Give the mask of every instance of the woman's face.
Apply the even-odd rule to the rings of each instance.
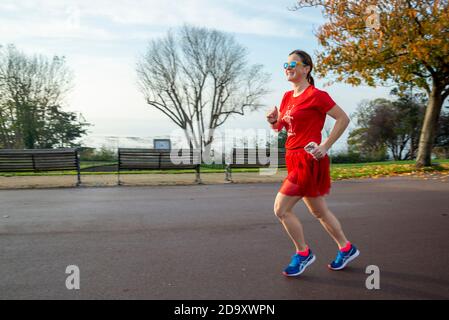
[[[285,74],[287,78],[288,81],[293,82],[299,82],[303,79],[306,79],[309,68],[309,66],[303,66],[301,56],[300,58],[297,54],[293,54],[289,56],[288,57],[287,61],[290,65],[290,62],[295,61],[297,62],[296,66],[292,69],[290,66],[286,69],[285,70]]]

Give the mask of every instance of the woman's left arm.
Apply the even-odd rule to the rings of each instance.
[[[329,135],[315,150],[312,154],[319,159],[319,158],[324,157],[327,152],[343,133],[346,129],[350,122],[349,118],[342,108],[340,108],[337,104],[326,113],[329,115],[336,120],[336,121]]]

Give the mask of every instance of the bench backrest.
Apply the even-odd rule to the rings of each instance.
[[[175,158],[171,160],[171,151],[167,150],[151,149],[123,148],[118,148],[118,164],[119,170],[122,169],[191,169],[199,167],[199,154],[193,149],[188,149],[178,150]]]
[[[75,170],[79,170],[79,163],[78,148],[61,148],[59,149],[0,149],[0,172],[10,172],[33,171],[54,171]]]

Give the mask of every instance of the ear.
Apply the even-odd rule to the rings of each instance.
[[[311,66],[309,65],[306,66],[307,70],[307,74],[309,74],[311,71]]]

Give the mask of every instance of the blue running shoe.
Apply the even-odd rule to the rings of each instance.
[[[358,249],[352,244],[351,243],[351,248],[348,252],[344,252],[340,250],[339,249],[335,260],[331,262],[332,263],[327,266],[332,270],[340,270],[344,268],[345,268],[348,263],[356,258],[360,253]]]
[[[292,256],[290,264],[284,269],[283,274],[286,276],[297,276],[301,274],[306,268],[314,262],[316,258],[315,256],[309,248],[309,255],[307,256],[302,256],[298,254],[296,254]]]

